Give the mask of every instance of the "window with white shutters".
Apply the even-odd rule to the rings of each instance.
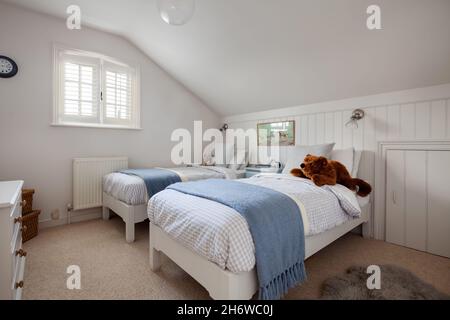
[[[68,120],[76,120],[77,118],[81,121],[97,122],[98,118],[98,107],[99,103],[98,96],[99,85],[98,80],[98,70],[97,66],[74,62],[64,61],[63,66],[63,104],[62,117]]]
[[[105,121],[107,122],[120,123],[130,121],[132,114],[132,81],[131,77],[128,73],[110,70],[106,67],[105,78],[105,91],[104,95],[105,103]]]
[[[114,60],[98,54],[71,50],[63,50],[55,49],[55,85],[57,86],[54,111],[54,125],[62,125],[89,126],[115,128],[139,128],[138,77],[135,69]]]

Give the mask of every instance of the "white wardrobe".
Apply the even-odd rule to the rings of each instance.
[[[385,164],[385,237],[386,241],[396,244],[442,256],[450,257],[450,144],[437,142],[428,144],[400,144],[391,145],[383,150],[383,160]]]

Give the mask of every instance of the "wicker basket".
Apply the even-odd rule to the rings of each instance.
[[[33,189],[23,189],[22,192],[22,200],[26,201],[25,202],[25,204],[22,208],[22,214],[24,215],[32,212],[33,211],[32,207],[33,201],[33,196],[35,192],[35,190]]]
[[[39,216],[41,212],[40,210],[36,210],[23,216],[22,221],[23,228],[22,233],[22,238],[23,242],[25,242],[37,236],[38,234],[38,222]]]

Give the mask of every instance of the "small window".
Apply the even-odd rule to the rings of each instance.
[[[60,49],[56,48],[55,53],[55,90],[54,125],[103,127],[108,128],[123,128],[138,129],[140,125],[140,111],[138,95],[139,77],[136,69],[102,55],[83,51]]]

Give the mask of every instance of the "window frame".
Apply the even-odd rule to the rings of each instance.
[[[75,49],[57,44],[55,44],[53,50],[53,113],[51,126],[70,127],[118,129],[135,130],[142,130],[140,115],[141,111],[140,100],[140,71],[138,67],[131,66],[111,57],[98,53],[83,50]],[[98,85],[97,100],[98,108],[96,117],[92,118],[96,121],[77,121],[81,118],[77,116],[72,117],[64,115],[64,84],[65,84],[61,58],[63,54],[79,56],[81,60],[91,61],[98,60]],[[106,109],[106,82],[105,84],[106,70],[104,64],[109,64],[115,67],[119,70],[123,70],[130,74],[133,83],[131,87],[131,119],[128,121],[123,121],[107,120],[105,115]]]

